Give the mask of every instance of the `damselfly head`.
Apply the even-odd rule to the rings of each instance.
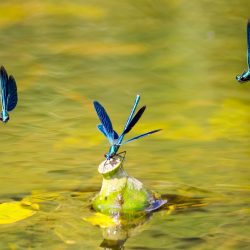
[[[1,117],[0,115],[0,119],[3,123],[7,123],[9,119],[9,115],[5,115],[2,113]]]
[[[248,72],[244,71],[241,75],[237,75],[236,78],[237,81],[242,82],[247,81],[248,80],[246,76],[244,75]]]
[[[7,123],[9,119],[9,116],[6,117],[6,118],[2,120],[4,123]]]
[[[116,154],[111,154],[108,153],[104,154],[104,157],[108,160],[112,159],[115,155]]]
[[[236,78],[237,81],[242,81],[242,76],[241,75],[237,75]]]

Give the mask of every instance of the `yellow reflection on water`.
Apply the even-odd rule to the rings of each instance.
[[[101,178],[96,169],[109,147],[108,142],[96,127],[99,122],[92,105],[92,100],[98,100],[107,110],[118,133],[122,130],[136,94],[141,94],[141,105],[147,105],[146,112],[127,138],[161,127],[161,132],[120,147],[127,152],[125,168],[129,173],[142,181],[149,188],[163,194],[193,197],[205,197],[205,206],[194,206],[193,210],[184,210],[176,213],[176,204],[171,204],[172,210],[154,216],[133,239],[126,241],[125,248],[177,249],[217,249],[246,249],[249,245],[249,224],[247,219],[249,214],[249,132],[250,116],[249,83],[240,85],[235,80],[235,75],[246,69],[246,23],[249,16],[249,0],[229,1],[133,1],[98,0],[26,1],[11,0],[0,2],[0,62],[17,81],[19,100],[17,107],[10,114],[9,124],[0,124],[0,204],[2,208],[10,202],[3,214],[18,206],[17,215],[27,210],[32,203],[38,203],[41,209],[25,220],[20,220],[12,225],[0,227],[0,249],[39,249],[42,241],[50,249],[64,249],[70,246],[76,249],[96,249],[102,237],[99,229],[82,220],[93,214],[89,209],[89,199],[101,187]],[[32,190],[39,190],[36,195],[30,194]],[[38,194],[43,190],[51,195]],[[61,189],[65,193],[57,195]],[[183,185],[188,188],[180,189]]]

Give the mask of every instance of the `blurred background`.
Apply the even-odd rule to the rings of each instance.
[[[137,94],[141,95],[141,105],[147,105],[147,110],[128,138],[150,130],[162,128],[161,132],[122,147],[127,153],[125,167],[128,173],[139,179],[151,189],[163,194],[169,193],[188,196],[207,195],[212,199],[205,209],[170,215],[157,213],[140,233],[126,241],[126,249],[247,249],[249,245],[249,177],[250,85],[236,83],[235,76],[247,69],[246,56],[247,45],[246,36],[246,26],[250,13],[250,0],[228,1],[140,0],[136,1],[66,0],[25,1],[11,0],[0,2],[0,62],[17,81],[19,97],[18,106],[11,112],[9,124],[0,124],[0,200],[26,196],[35,191],[64,192],[64,198],[60,197],[55,202],[66,209],[61,213],[49,213],[51,205],[45,206],[41,214],[13,225],[0,226],[1,240],[0,249],[39,249],[45,246],[49,249],[98,249],[102,238],[100,230],[81,220],[84,213],[81,208],[91,195],[99,190],[102,180],[96,169],[109,147],[107,140],[97,130],[98,119],[92,105],[93,100],[98,100],[107,109],[117,133],[121,132]],[[72,190],[79,190],[87,195],[82,202],[69,198]]]

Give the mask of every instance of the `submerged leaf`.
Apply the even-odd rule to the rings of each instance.
[[[33,215],[38,211],[33,210],[33,206],[37,209],[38,209],[38,205],[36,204],[26,204],[24,205],[20,202],[8,202],[0,204],[0,224],[10,224],[27,218]]]
[[[83,218],[83,220],[88,222],[92,224],[92,225],[96,225],[102,228],[105,228],[116,225],[117,223],[112,217],[105,215],[101,213],[95,213],[94,215],[86,218]]]
[[[22,204],[23,205],[32,204],[33,207],[34,205],[34,203],[40,203],[48,201],[54,200],[59,197],[59,193],[53,192],[39,191],[35,191],[37,190],[31,192],[33,193],[29,196],[24,197],[21,202]]]

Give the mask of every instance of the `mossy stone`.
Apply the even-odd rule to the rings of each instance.
[[[102,174],[103,178],[102,185],[100,192],[96,195],[92,201],[92,207],[97,211],[108,215],[112,215],[133,214],[143,212],[154,202],[155,198],[153,193],[145,188],[143,184],[138,180],[134,178],[129,176],[123,168],[122,158],[118,156],[110,160],[106,160],[99,165],[98,171]]]

